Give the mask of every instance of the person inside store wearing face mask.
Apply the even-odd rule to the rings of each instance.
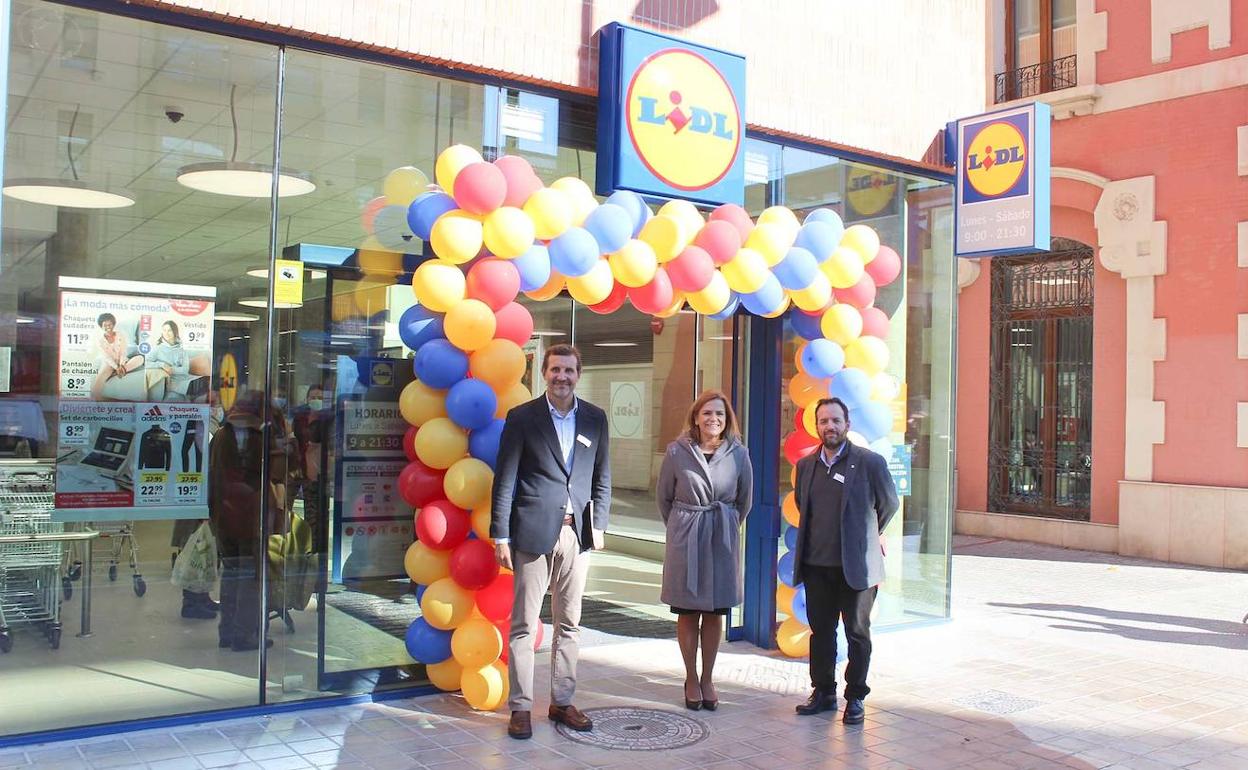
[[[308,389],[304,404],[293,411],[292,423],[297,446],[296,452],[302,479],[301,489],[304,503],[304,518],[313,531],[313,544],[320,542],[321,528],[325,521],[322,492],[322,457],[325,446],[332,437],[332,412],[326,409],[325,396],[326,388],[319,384],[314,384]]]

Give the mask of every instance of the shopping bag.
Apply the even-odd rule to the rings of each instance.
[[[212,589],[218,578],[218,558],[216,541],[206,520],[190,537],[174,563],[171,582],[184,590],[199,593],[206,593]]]

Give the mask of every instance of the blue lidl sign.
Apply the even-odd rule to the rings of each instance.
[[[650,196],[687,199],[708,204],[744,202],[745,57],[612,22],[600,31],[599,102],[597,192],[604,195],[623,188]]]

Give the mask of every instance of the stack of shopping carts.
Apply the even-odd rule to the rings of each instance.
[[[52,495],[50,488],[45,493],[40,482],[27,472],[18,474],[7,468],[0,471],[0,536],[30,537],[30,541],[0,542],[0,652],[9,653],[13,644],[11,625],[21,623],[38,624],[53,649],[59,648],[62,630],[60,619],[60,573],[62,561],[62,542],[40,539],[33,536],[63,533],[63,524],[51,521]]]

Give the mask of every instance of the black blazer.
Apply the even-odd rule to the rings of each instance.
[[[856,590],[864,590],[882,582],[884,578],[884,563],[878,537],[899,507],[895,486],[883,457],[863,447],[851,444],[846,447],[845,476],[841,513],[841,542],[843,570],[848,584]],[[808,521],[812,504],[810,493],[814,473],[823,471],[818,450],[798,461],[795,492],[798,510],[802,521]],[[801,526],[799,530],[794,563],[794,585],[803,582],[803,554],[808,545],[809,527]]]
[[[529,553],[544,554],[552,552],[558,539],[569,493],[582,550],[589,550],[593,545],[591,528],[605,531],[608,521],[611,493],[607,422],[604,410],[579,398],[571,474],[566,468],[550,413],[548,398],[544,395],[514,408],[507,415],[501,438],[494,476],[490,538],[509,538],[513,549]]]

